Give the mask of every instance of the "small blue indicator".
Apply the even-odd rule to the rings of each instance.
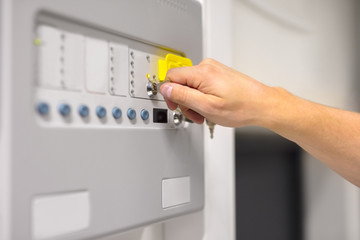
[[[69,115],[71,111],[71,106],[70,108],[69,104],[68,104],[62,103],[64,104],[60,104],[58,108],[60,114],[64,117],[65,117]]]
[[[96,113],[99,118],[104,118],[106,115],[106,109],[104,107],[100,106],[99,105],[96,109]]]
[[[122,113],[121,109],[117,108],[119,107],[114,107],[112,110],[112,114],[115,119],[119,119],[122,115]]]
[[[88,116],[89,114],[89,108],[85,105],[80,105],[78,109],[79,115],[84,118]]]
[[[136,117],[136,111],[134,109],[130,108],[127,110],[127,115],[130,120],[134,120]]]
[[[140,114],[142,119],[145,120],[147,120],[149,117],[149,112],[147,110],[143,109]]]
[[[49,105],[47,103],[41,102],[39,103],[38,103],[36,108],[39,114],[43,116],[47,115],[49,112]]]

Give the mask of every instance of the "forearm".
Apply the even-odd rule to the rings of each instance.
[[[307,101],[297,97],[280,88],[268,88],[272,99],[265,107],[262,119],[259,119],[257,125],[265,127],[275,132],[296,143],[338,173],[351,182],[360,187],[360,116],[359,114],[328,107]]]
[[[212,59],[206,59],[197,66],[170,69],[167,74],[167,84],[163,84],[160,89],[170,109],[174,110],[179,106],[185,116],[197,123],[202,123],[205,118],[210,121],[224,126],[235,127],[240,127],[248,125],[255,125],[267,128],[293,141],[348,180],[360,187],[360,115],[316,104],[299,98],[280,88],[269,87],[244,74],[234,70]]]

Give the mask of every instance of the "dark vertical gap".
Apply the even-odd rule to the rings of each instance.
[[[301,148],[295,144],[275,134],[262,133],[252,134],[246,133],[236,134],[236,222],[237,240],[303,240],[302,217],[301,156]]]

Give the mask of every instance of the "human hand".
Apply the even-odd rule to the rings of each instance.
[[[226,66],[212,59],[206,59],[196,66],[170,69],[165,79],[170,82],[162,84],[160,89],[170,109],[174,110],[179,106],[185,116],[197,123],[202,123],[205,118],[214,123],[225,126],[238,127],[249,125],[255,125],[267,128],[296,143],[344,177],[360,188],[360,155],[359,151],[360,145],[360,131],[359,127],[360,119],[360,114],[328,107],[304,100],[291,94],[282,88],[269,87],[248,76]]]
[[[162,84],[160,91],[171,110],[175,110],[179,106],[185,116],[197,123],[203,123],[205,118],[214,123],[225,126],[236,127],[255,124],[262,119],[262,112],[267,108],[267,97],[272,89],[248,76],[226,66],[212,59],[205,59],[198,66],[176,68],[170,69],[167,74],[166,80],[170,82]]]

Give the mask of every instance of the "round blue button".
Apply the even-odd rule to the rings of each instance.
[[[127,110],[127,115],[130,120],[132,120],[136,118],[136,111],[134,109],[130,108]]]
[[[122,115],[122,113],[121,109],[117,108],[119,107],[114,107],[112,110],[112,114],[115,119],[119,119]]]
[[[62,103],[64,104],[60,104],[58,108],[60,114],[65,117],[69,115],[71,111],[71,106],[70,108],[69,104]]]
[[[84,118],[88,116],[89,114],[89,108],[85,105],[80,105],[78,109],[79,115]]]
[[[48,114],[49,112],[49,105],[47,103],[41,102],[42,103],[38,103],[36,108],[39,114],[44,116]]]
[[[104,118],[106,115],[106,109],[104,107],[100,106],[99,105],[96,109],[96,113],[99,118]]]
[[[147,120],[149,117],[149,112],[147,110],[143,109],[142,108],[140,115],[143,120]]]

